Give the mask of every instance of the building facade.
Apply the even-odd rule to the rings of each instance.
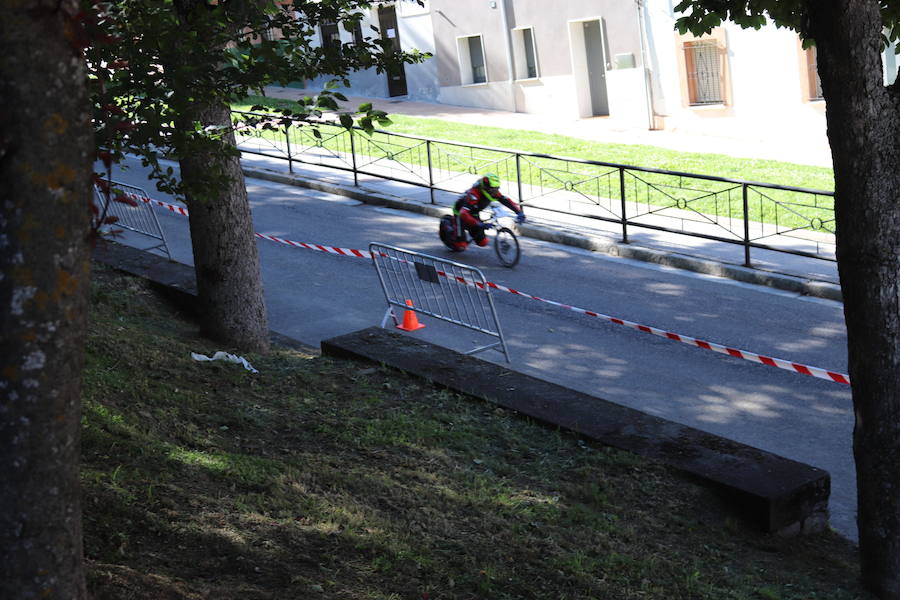
[[[439,89],[438,102],[534,113],[552,113],[575,118],[598,116],[640,122],[647,113],[647,97],[642,77],[641,37],[637,13],[631,3],[618,0],[570,0],[552,3],[541,0],[490,1],[480,0],[431,0]]]
[[[342,43],[352,43],[355,37],[383,37],[391,40],[395,48],[406,51],[415,49],[435,54],[435,39],[432,27],[432,16],[427,1],[423,7],[414,0],[398,0],[394,2],[376,3],[365,13],[360,28],[350,33],[337,23],[323,23],[318,26],[318,45],[337,42]],[[433,59],[418,64],[406,65],[395,73],[378,73],[372,69],[355,73],[350,76],[351,88],[345,92],[357,95],[375,97],[403,97],[407,99],[436,102],[438,95],[436,64]],[[306,83],[307,88],[320,89],[327,80],[325,76]]]
[[[608,120],[610,127],[660,129],[764,138],[768,131],[789,129],[799,135],[825,135],[825,106],[816,70],[815,49],[804,50],[796,33],[769,25],[759,30],[744,30],[727,22],[706,36],[679,35],[674,27],[677,16],[670,0],[425,0],[423,7],[414,0],[401,0],[374,5],[367,19],[399,48],[429,51],[435,56],[421,65],[407,65],[402,74],[355,73],[349,93],[379,97],[400,96],[412,100],[540,114],[573,119],[596,117]],[[897,61],[891,48],[884,55],[886,85],[897,77]],[[342,39],[353,34],[340,32]]]

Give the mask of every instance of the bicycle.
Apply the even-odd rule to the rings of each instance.
[[[511,218],[508,212],[498,207],[488,208],[489,214],[488,218],[482,220],[486,232],[491,238],[495,253],[502,266],[509,268],[514,267],[519,261],[521,254],[517,236],[512,228],[505,225],[506,220]],[[446,215],[441,218],[439,226],[439,236],[442,242],[452,251],[457,252],[462,251],[453,245],[454,215]],[[468,232],[463,228],[463,235],[466,242],[472,241]]]

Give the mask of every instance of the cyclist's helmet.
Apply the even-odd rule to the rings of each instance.
[[[486,173],[482,178],[482,186],[493,190],[497,190],[500,186],[500,180],[499,176],[493,173]]]

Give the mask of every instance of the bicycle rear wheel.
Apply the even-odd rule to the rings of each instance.
[[[496,230],[496,234],[494,240],[494,246],[495,252],[501,264],[508,268],[514,267],[518,262],[520,258],[520,250],[518,240],[514,232],[505,226]]]
[[[454,240],[452,216],[446,215],[440,219],[439,226],[439,236],[441,240],[447,248],[453,251],[458,249],[453,245]]]

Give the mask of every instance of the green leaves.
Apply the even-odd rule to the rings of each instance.
[[[335,111],[337,111],[339,107],[335,99],[331,96],[324,93],[316,97],[316,107],[319,108]]]
[[[676,21],[676,28],[680,34],[691,33],[698,36],[707,34],[724,21],[730,21],[743,28],[759,29],[770,21],[777,26],[794,30],[804,37],[804,49],[815,44],[809,37],[809,32],[804,30],[803,24],[807,14],[806,2],[802,0],[682,0],[674,7],[675,13],[683,13]],[[882,42],[886,48],[892,43],[900,42],[900,2],[881,0],[880,5],[881,20],[885,30],[882,34]],[[894,50],[900,54],[900,46]]]
[[[381,126],[389,126],[392,122],[385,111],[373,109],[371,103],[365,103],[359,106],[359,113],[364,115],[359,120],[359,125],[369,136],[374,133],[376,123]]]
[[[708,34],[712,29],[721,25],[725,21],[730,21],[743,28],[759,29],[767,24],[769,18],[777,25],[795,29],[799,28],[799,12],[802,6],[801,0],[683,0],[675,6],[675,12],[685,13],[676,20],[676,29],[682,34],[689,32],[697,36]]]
[[[392,65],[424,61],[426,55],[416,52],[396,52],[384,46],[379,36],[368,36],[341,44],[339,52],[325,52],[318,45],[318,26],[325,21],[339,22],[343,30],[353,33],[371,3],[365,0],[296,0],[287,4],[274,0],[239,2],[221,0],[209,9],[206,2],[135,2],[128,0],[112,0],[103,4],[102,15],[90,0],[84,0],[83,8],[94,16],[98,32],[90,38],[97,41],[86,49],[93,96],[97,143],[116,158],[127,152],[141,156],[169,189],[176,184],[160,169],[158,156],[167,153],[197,135],[219,140],[224,132],[219,128],[196,130],[186,117],[196,105],[227,104],[273,84],[329,78],[321,94],[304,98],[299,108],[280,111],[282,117],[304,120],[342,111],[339,104],[348,100],[338,89],[349,82],[349,74],[362,68],[383,71]],[[371,106],[361,111],[364,130],[391,123],[383,111],[372,111]],[[274,128],[279,122],[271,119],[257,123],[242,121],[242,127]],[[353,111],[337,116],[343,126],[352,126]],[[102,107],[115,106],[122,113],[113,115]]]

